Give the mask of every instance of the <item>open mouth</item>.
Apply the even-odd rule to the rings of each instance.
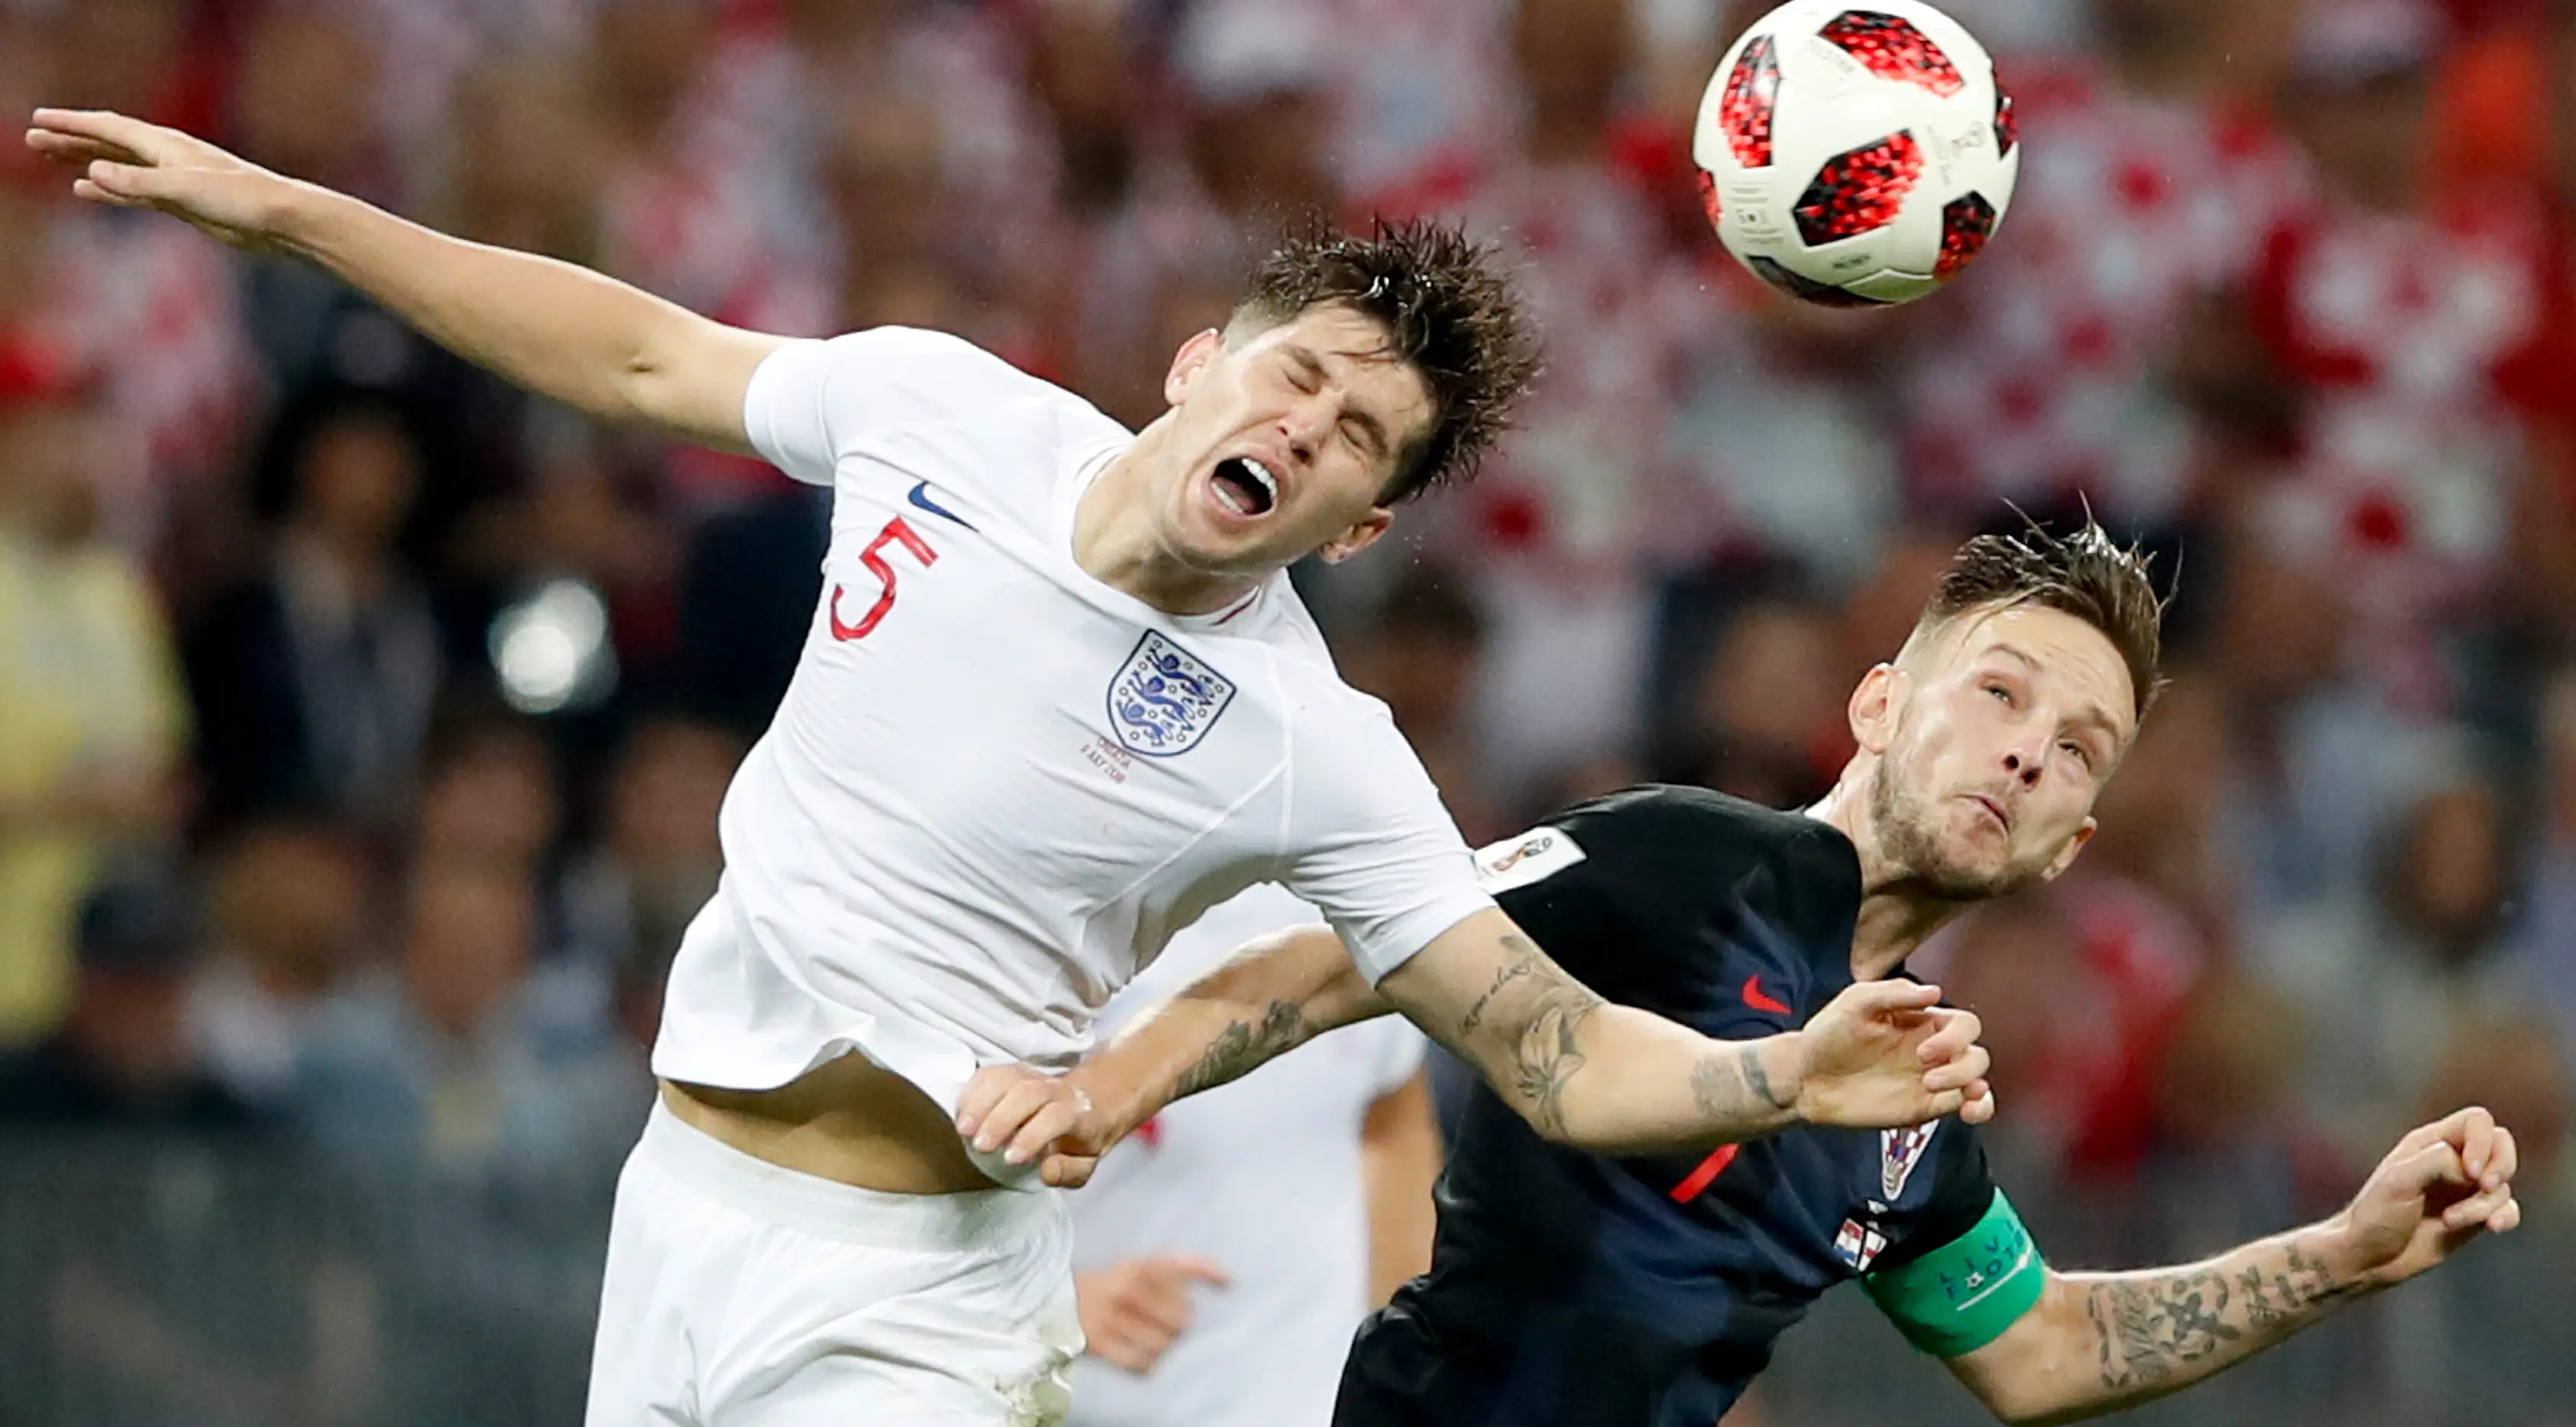
[[[1219,500],[1237,515],[1251,518],[1266,515],[1278,504],[1278,481],[1264,465],[1248,457],[1230,457],[1218,463],[1213,474],[1213,485]]]

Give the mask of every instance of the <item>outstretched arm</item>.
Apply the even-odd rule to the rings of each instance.
[[[1641,1153],[1749,1140],[1798,1122],[1866,1127],[1908,1125],[1954,1113],[1979,1121],[1993,1114],[1975,1016],[1934,1007],[1939,990],[1904,981],[1850,987],[1801,1029],[1743,1042],[1711,1039],[1649,1012],[1604,1002],[1557,966],[1498,909],[1471,915],[1369,989],[1338,938],[1321,926],[1262,939],[1136,1023],[1061,1079],[1010,1066],[981,1071],[961,1099],[959,1129],[978,1146],[1024,1164],[1045,1150],[1048,1183],[1081,1184],[1098,1154],[1172,1100],[1228,1081],[1332,1028],[1396,1009],[1477,1070],[1491,1088],[1549,1139],[1600,1153]]]
[[[331,272],[443,345],[514,383],[604,420],[648,425],[697,444],[748,454],[742,407],[752,371],[782,339],[724,326],[625,284],[568,263],[447,237],[326,188],[282,177],[185,133],[113,113],[40,109],[25,137],[29,147],[79,172],[74,192],[94,202],[167,212],[237,247],[301,256]]]
[[[2330,1220],[2247,1245],[2201,1264],[2126,1273],[2050,1274],[2036,1306],[1989,1344],[1947,1363],[2001,1420],[2016,1423],[2064,1423],[2112,1412],[2177,1391],[2252,1356],[2320,1320],[2336,1306],[2394,1285],[2431,1267],[2484,1233],[2510,1231],[2521,1217],[2510,1186],[2517,1159],[2512,1136],[2474,1107],[2412,1132],[2385,1158],[2351,1205]]]
[[[1502,911],[1490,910],[1466,918],[1382,979],[1378,994],[1478,1071],[1488,1085],[1548,1139],[1597,1153],[1632,1154],[1701,1149],[1759,1137],[1798,1123],[1874,1128],[1910,1125],[1956,1113],[1980,1121],[1992,1114],[1977,1017],[1937,1007],[1938,988],[1901,980],[1851,986],[1800,1029],[1744,1041],[1713,1039],[1646,1010],[1606,1002],[1565,972]]]

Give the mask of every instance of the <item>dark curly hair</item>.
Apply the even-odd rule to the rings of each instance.
[[[2060,537],[2033,520],[2018,533],[1981,535],[1961,545],[1917,623],[1919,633],[1965,614],[2023,605],[2053,609],[2081,620],[2099,630],[2119,653],[2132,680],[2136,717],[2143,718],[2165,685],[2160,670],[2163,603],[2153,585],[2145,555],[2137,548],[2120,546],[2089,514],[2072,534]]]
[[[1365,239],[1320,225],[1290,239],[1260,263],[1226,327],[1229,341],[1282,324],[1320,306],[1344,305],[1377,321],[1389,333],[1388,355],[1418,370],[1429,390],[1434,416],[1426,432],[1399,452],[1396,475],[1384,497],[1388,504],[1408,500],[1435,486],[1466,479],[1503,432],[1541,365],[1536,324],[1495,249],[1469,239],[1457,225],[1427,219],[1392,223],[1379,219]]]

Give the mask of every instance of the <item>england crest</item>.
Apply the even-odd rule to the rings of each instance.
[[[1113,732],[1121,745],[1138,754],[1156,757],[1176,756],[1197,744],[1235,696],[1235,684],[1157,632],[1148,631],[1112,680],[1107,691],[1107,708]]]
[[[1892,1203],[1901,1195],[1906,1184],[1918,1166],[1940,1122],[1936,1120],[1910,1128],[1882,1130],[1881,1188],[1883,1197]]]

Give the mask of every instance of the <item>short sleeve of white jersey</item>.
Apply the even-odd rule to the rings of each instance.
[[[826,339],[800,339],[784,343],[759,363],[745,393],[745,432],[759,454],[793,478],[811,484],[831,486],[840,458],[856,443],[895,425],[919,425],[967,415],[1035,382],[1005,361],[952,334],[887,325]]]
[[[1313,720],[1301,732],[1291,777],[1289,854],[1281,880],[1296,894],[1322,909],[1371,986],[1459,921],[1496,905],[1479,886],[1472,857],[1429,777],[1381,704],[1352,696],[1350,716]]]

